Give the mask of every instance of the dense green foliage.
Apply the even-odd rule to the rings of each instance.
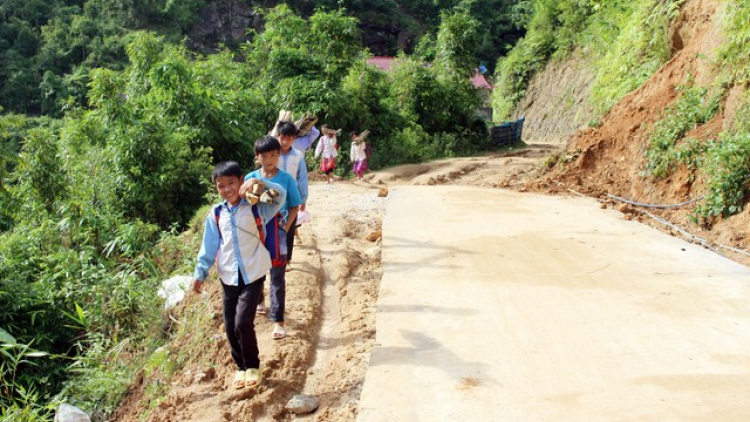
[[[164,341],[160,304],[154,294],[159,281],[177,271],[190,272],[189,259],[176,266],[161,257],[179,249],[181,256],[194,256],[195,250],[186,251],[175,236],[188,224],[213,190],[208,182],[212,163],[233,158],[249,169],[253,160],[252,143],[272,126],[279,108],[314,112],[327,124],[345,129],[341,152],[348,151],[348,131],[371,129],[373,167],[473,152],[487,147],[488,135],[485,123],[475,115],[480,102],[464,68],[475,61],[470,45],[476,40],[478,24],[464,11],[443,15],[435,46],[440,55],[433,67],[419,58],[402,55],[395,71],[389,75],[368,64],[356,20],[341,10],[319,10],[306,21],[284,4],[265,12],[266,27],[244,48],[242,61],[229,51],[202,57],[147,31],[128,35],[127,65],[87,69],[84,100],[66,101],[62,119],[34,118],[11,114],[0,117],[0,231],[0,353],[0,402],[5,420],[44,420],[49,417],[47,404],[64,398],[103,419],[116,405],[132,380],[133,365],[143,365],[146,356]]]
[[[136,30],[151,30],[170,42],[185,40],[187,45],[201,46],[203,52],[221,48],[198,29],[215,24],[205,11],[217,6],[221,10],[227,7],[219,2],[239,3],[233,7],[266,6],[268,2],[236,0],[6,0],[0,3],[0,90],[0,106],[9,112],[60,117],[69,107],[86,105],[88,84],[91,70],[100,67],[121,70],[128,64],[128,55],[125,47],[131,42]],[[343,5],[357,19],[358,31],[348,33],[378,54],[395,55],[400,50],[411,51],[419,37],[425,34],[435,36],[444,10],[460,9],[474,20],[477,38],[463,48],[470,50],[470,71],[482,61],[491,64],[509,49],[522,34],[520,27],[516,24],[518,9],[514,7],[521,0],[447,0],[437,1],[358,0],[342,2],[327,0],[289,1],[290,9],[309,18],[320,7],[334,9]],[[220,16],[228,26],[237,25],[233,16]],[[237,47],[244,39],[228,39],[226,44]]]
[[[282,5],[271,10],[266,16],[266,30],[256,36],[247,49],[247,61],[253,75],[259,75],[254,86],[263,93],[269,106],[268,125],[272,122],[277,110],[282,109],[313,112],[332,127],[341,127],[348,131],[370,129],[373,142],[371,164],[374,168],[405,162],[418,162],[432,158],[472,152],[487,148],[487,128],[475,114],[481,100],[467,79],[468,71],[456,76],[456,68],[471,61],[467,49],[475,39],[475,23],[466,13],[458,12],[444,16],[439,32],[442,38],[437,43],[444,57],[435,67],[417,57],[401,55],[396,68],[390,75],[366,64],[366,55],[360,44],[355,21],[339,11],[332,12],[320,11],[306,21],[297,16],[287,7]],[[342,153],[348,153],[348,136],[343,136]],[[456,21],[466,25],[455,25]]]
[[[60,116],[63,110],[72,103],[80,105],[84,103],[90,70],[97,67],[122,68],[128,59],[124,48],[132,38],[132,30],[146,28],[158,31],[176,42],[181,38],[185,29],[191,26],[198,16],[197,12],[205,1],[201,0],[176,1],[166,0],[4,0],[0,5],[0,73],[0,105],[11,112]]]
[[[324,0],[311,1],[301,0],[294,0],[287,3],[295,10],[305,16],[312,14],[315,9],[322,6],[331,9],[344,5],[361,23],[361,28],[366,32],[363,44],[376,54],[395,56],[400,50],[411,51],[414,42],[423,36],[435,36],[442,21],[442,14],[448,11],[460,11],[470,16],[475,21],[477,37],[472,46],[474,58],[491,65],[496,61],[498,56],[505,54],[523,34],[521,22],[524,9],[517,6],[528,0],[352,0],[346,1]],[[405,42],[398,38],[404,36],[410,41]],[[479,63],[473,62],[471,70]]]

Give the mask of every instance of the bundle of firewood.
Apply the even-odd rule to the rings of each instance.
[[[279,123],[286,121],[291,122],[292,116],[292,112],[288,110],[280,110],[278,118],[274,125],[268,134],[278,138],[279,135],[278,130]]]
[[[313,114],[308,112],[303,115],[300,119],[295,122],[295,126],[297,127],[298,131],[297,136],[300,137],[305,136],[312,128],[318,120],[317,116]]]
[[[353,141],[356,144],[358,144],[366,140],[366,139],[370,132],[368,131],[370,130],[365,130],[359,135],[354,138]]]
[[[336,136],[340,134],[342,130],[340,129],[337,130],[328,128],[323,128],[322,131],[323,134],[329,136],[329,137]]]
[[[253,184],[251,190],[246,191],[246,197],[247,201],[254,205],[260,202],[272,204],[275,198],[279,197],[279,192],[274,189],[269,189],[264,186],[260,184]]]

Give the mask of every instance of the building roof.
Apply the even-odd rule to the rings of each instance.
[[[475,70],[475,74],[471,79],[473,86],[478,89],[486,89],[491,90],[494,88],[478,70]]]
[[[395,57],[379,56],[375,56],[368,59],[368,63],[377,67],[386,72],[390,72],[395,65]]]
[[[392,71],[396,63],[395,57],[381,56],[375,56],[368,59],[368,64],[372,65],[386,72]],[[475,69],[475,73],[471,80],[473,86],[477,89],[485,89],[492,90],[493,87],[479,71]]]

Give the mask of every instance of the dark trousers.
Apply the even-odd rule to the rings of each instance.
[[[294,244],[295,231],[297,227],[297,217],[296,215],[290,226],[289,230],[286,234],[287,256],[287,263],[291,262]]]
[[[277,267],[272,267],[270,271],[270,277],[269,290],[270,302],[269,317],[272,322],[284,322],[285,304],[285,283],[286,265]],[[258,303],[263,303],[264,299],[263,293],[261,290]]]
[[[262,292],[264,277],[245,285],[240,272],[238,286],[231,286],[223,284],[223,314],[227,338],[230,345],[232,358],[240,370],[260,367],[259,353],[257,339],[255,331],[254,322],[256,311],[256,305]]]

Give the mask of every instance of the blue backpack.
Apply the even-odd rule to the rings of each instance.
[[[264,228],[256,206],[252,204],[251,208],[261,241],[269,252],[271,257],[273,267],[280,267],[286,264],[287,245],[286,244],[286,236],[281,234],[281,215],[277,214],[271,220],[267,222]],[[214,206],[214,218],[218,228],[221,211],[221,205]],[[221,231],[219,228],[219,234],[221,238]]]

